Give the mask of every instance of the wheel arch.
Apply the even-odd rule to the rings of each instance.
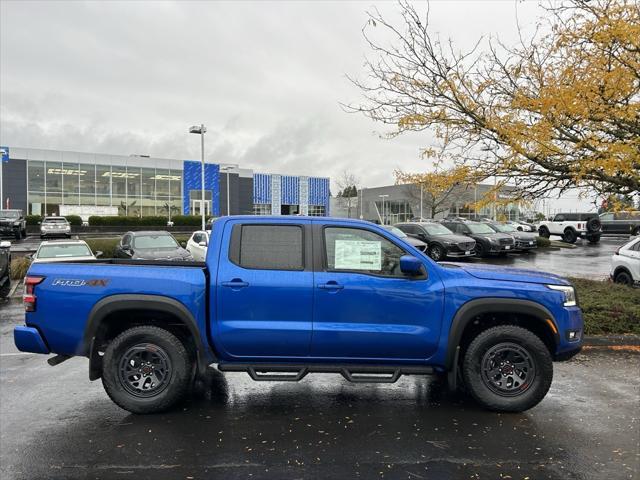
[[[633,275],[632,275],[630,270],[625,266],[623,265],[618,265],[614,270],[613,276],[615,280],[615,278],[618,274],[622,272],[627,273],[633,280]]]
[[[521,299],[499,298],[484,298],[469,301],[462,306],[454,316],[450,330],[445,361],[445,366],[448,371],[454,367],[455,360],[458,356],[465,332],[480,318],[487,315],[498,315],[513,314],[536,320],[536,325],[530,325],[529,330],[538,335],[542,335],[546,338],[541,338],[548,346],[554,348],[550,352],[552,356],[560,341],[557,325],[553,314],[545,307],[537,302]],[[517,324],[519,323],[501,320],[497,324]],[[493,325],[487,324],[486,329]],[[549,345],[551,339],[554,345]],[[521,325],[526,329],[526,325]]]
[[[89,374],[90,380],[95,380],[101,377],[102,363],[102,358],[99,354],[102,341],[114,332],[118,333],[124,330],[127,325],[136,326],[121,319],[129,315],[142,313],[149,316],[156,315],[159,319],[149,323],[143,321],[143,324],[153,324],[162,327],[181,327],[186,328],[188,334],[182,338],[192,343],[186,347],[192,347],[198,370],[203,371],[208,366],[201,351],[203,339],[195,319],[186,306],[173,298],[159,295],[137,294],[119,294],[103,298],[94,305],[89,315],[83,338],[81,354],[89,357]]]

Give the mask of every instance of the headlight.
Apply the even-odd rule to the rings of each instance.
[[[564,299],[563,305],[567,307],[572,306],[576,306],[577,304],[575,290],[572,286],[556,285],[547,285],[548,288],[558,291],[563,293]]]

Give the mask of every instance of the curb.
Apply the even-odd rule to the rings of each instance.
[[[630,334],[625,335],[588,335],[584,337],[583,346],[591,346],[595,347],[602,346],[640,346],[640,335]]]

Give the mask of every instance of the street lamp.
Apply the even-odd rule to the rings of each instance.
[[[189,133],[197,134],[201,135],[201,202],[202,224],[202,230],[205,231],[205,168],[204,145],[204,135],[207,130],[205,126],[202,124],[199,126],[193,126],[189,128]]]
[[[220,168],[221,173],[222,172],[226,172],[226,183],[227,205],[227,210],[226,210],[228,217],[231,213],[230,212],[230,192],[229,177],[229,173],[233,170],[239,166],[237,165],[225,165]]]
[[[380,198],[382,198],[382,224],[384,225],[386,224],[385,211],[385,198],[389,197],[388,193],[383,195],[379,195]]]

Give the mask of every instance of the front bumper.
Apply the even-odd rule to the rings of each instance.
[[[456,258],[461,258],[475,256],[475,251],[472,249],[468,251],[452,250],[448,250],[446,251],[446,255],[447,257]]]
[[[528,241],[516,241],[515,245],[515,249],[518,250],[528,250],[532,249],[537,248],[536,240],[532,242]]]
[[[7,226],[3,225],[1,226],[0,227],[0,235],[14,235],[19,229],[19,227]]]
[[[14,329],[14,342],[18,350],[25,352],[48,354],[50,351],[46,343],[38,330],[35,328],[24,326],[16,326]]]
[[[40,232],[40,236],[44,237],[65,236],[70,236],[71,232],[70,229],[68,230],[41,230]]]

